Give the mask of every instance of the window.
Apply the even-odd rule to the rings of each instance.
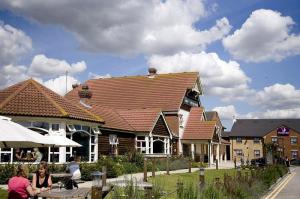
[[[146,153],[146,145],[145,136],[137,136],[136,140],[136,144],[137,150],[138,151],[142,153]]]
[[[237,137],[236,140],[237,143],[242,143],[242,138],[241,137]]]
[[[291,152],[291,158],[294,159],[298,159],[298,151],[296,150],[292,151]]]
[[[271,139],[272,143],[277,143],[278,141],[277,137],[272,137]]]
[[[291,137],[290,139],[290,143],[293,144],[297,144],[297,137]]]
[[[58,124],[52,124],[51,127],[52,127],[52,131],[59,131],[59,129],[60,125]]]
[[[183,114],[179,114],[179,126],[182,127],[183,127],[183,121],[184,123],[183,118]]]
[[[110,145],[115,145],[119,144],[118,141],[117,135],[113,134],[110,134],[109,137],[109,141]]]
[[[32,122],[32,126],[35,127],[44,129],[49,130],[49,123],[43,122]]]
[[[96,127],[92,127],[92,130],[94,134],[100,134],[100,130]]]
[[[236,154],[236,156],[243,156],[243,151],[240,149],[236,149],[234,150]]]
[[[67,125],[68,130],[72,132],[77,130],[75,128],[74,125]]]
[[[254,138],[254,143],[258,144],[257,143],[259,144],[260,142],[260,138]]]
[[[259,158],[260,156],[260,150],[254,150],[254,156],[255,158]]]

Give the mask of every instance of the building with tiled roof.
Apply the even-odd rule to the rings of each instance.
[[[77,149],[68,148],[67,152],[65,148],[61,148],[53,153],[48,149],[41,149],[44,155],[44,159],[49,161],[53,159],[60,162],[66,162],[66,159],[76,151],[78,156],[86,157],[86,161],[96,161],[98,156],[98,151],[96,150],[99,144],[92,140],[97,140],[99,131],[98,126],[102,125],[105,121],[100,116],[93,113],[88,110],[83,106],[79,104],[75,104],[64,98],[32,79],[29,79],[0,91],[0,115],[4,115],[12,118],[16,122],[21,124],[31,129],[38,131],[43,134],[48,134],[51,136],[56,136],[57,140],[62,136],[71,138],[88,148],[93,148],[89,151],[87,151],[81,147]],[[3,153],[7,154],[5,150],[1,150],[1,154]],[[12,161],[11,157],[9,161]]]
[[[214,134],[217,127],[217,122],[207,122],[204,112],[197,112],[193,113],[193,110],[200,110],[201,105],[200,96],[202,93],[202,89],[198,72],[193,72],[162,74],[157,74],[155,69],[149,69],[149,75],[141,76],[132,76],[104,78],[88,80],[84,84],[77,86],[70,92],[66,96],[66,98],[76,103],[80,102],[86,104],[92,112],[101,114],[106,122],[101,128],[101,133],[105,130],[110,131],[115,134],[118,132],[119,137],[126,134],[133,133],[136,135],[136,148],[140,151],[148,155],[155,151],[159,151],[167,155],[170,146],[172,154],[184,154],[195,153],[202,152],[196,150],[197,144],[202,143],[201,147],[206,148],[207,161],[211,162],[218,157],[213,158],[207,153],[213,153],[213,150],[208,151],[209,147],[213,148],[213,145],[217,145],[221,144],[220,140],[214,142]],[[92,94],[90,98],[82,100],[79,94],[83,88],[88,88]],[[155,143],[155,139],[163,141],[164,150],[156,150],[152,147]],[[161,124],[157,132],[158,136],[151,133],[159,123]],[[191,123],[195,115],[197,126],[193,129]],[[170,135],[164,135],[160,132],[166,132],[170,130]],[[144,132],[143,136],[140,132]],[[183,144],[182,140],[185,140]]]
[[[290,159],[300,159],[300,119],[237,119],[233,125],[229,136],[232,148],[232,157],[236,157],[237,160],[244,159],[249,159],[249,160],[257,158],[266,157],[269,163],[273,161],[273,156],[265,150],[264,145],[267,144],[272,144],[276,147],[278,152],[277,156],[281,156],[279,157],[282,158],[288,157]]]

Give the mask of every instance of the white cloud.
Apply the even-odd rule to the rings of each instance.
[[[6,65],[1,68],[0,69],[0,88],[3,88],[14,84],[20,81],[22,81],[29,78],[29,77],[27,74],[27,68],[24,66],[20,65],[16,66],[11,64],[10,65]]]
[[[3,65],[14,63],[23,55],[25,54],[32,49],[32,43],[30,37],[29,37],[22,31],[4,23],[0,21],[0,66]]]
[[[151,57],[148,61],[148,66],[157,68],[159,73],[181,72],[190,71],[195,71],[199,72],[202,84],[204,88],[204,94],[220,96],[222,101],[237,100],[241,100],[254,92],[250,88],[249,90],[248,84],[251,80],[241,69],[239,64],[235,61],[231,61],[227,62],[220,59],[216,53],[208,53],[204,52],[198,53],[188,53],[183,52],[170,56],[166,56],[156,55]]]
[[[236,30],[232,35],[230,35],[223,39],[223,44],[226,49],[237,59],[244,60],[248,62],[253,62],[276,61],[280,61],[285,58],[289,56],[296,55],[300,55],[300,35],[290,33],[292,25],[294,25],[294,22],[292,18],[288,16],[282,16],[281,13],[271,10],[260,9],[253,12],[250,16],[245,22],[240,29]]]
[[[217,107],[213,108],[213,110],[218,112],[219,116],[221,119],[222,120],[232,120],[239,114],[236,111],[235,107],[232,105],[227,105],[229,106]]]
[[[297,90],[293,85],[289,84],[278,84],[278,83],[271,86],[266,87],[262,90],[256,93],[253,104],[257,106],[261,107],[265,109],[286,109],[299,108],[300,106],[300,90]]]
[[[29,68],[29,74],[33,76],[42,77],[53,77],[58,75],[62,75],[66,73],[67,70],[69,74],[74,74],[82,72],[86,69],[86,62],[82,61],[76,63],[70,64],[64,60],[49,58],[42,54],[38,55],[36,55],[33,59],[31,64]]]
[[[60,76],[57,78],[51,79],[47,81],[43,82],[44,85],[50,89],[63,96],[64,95],[66,94],[66,90],[68,92],[72,90],[72,85],[78,83],[80,83],[80,81],[75,78],[71,76],[67,76],[67,82],[66,80],[66,76],[64,75],[65,76]]]
[[[156,0],[143,1],[137,0],[124,1],[122,0],[102,1],[94,0],[86,2],[79,0],[42,1],[30,0],[25,1],[21,0],[2,0],[0,3],[0,8],[4,8],[43,24],[58,24],[74,34],[78,40],[82,48],[90,51],[131,55],[143,53],[148,54],[172,54],[180,51],[203,48],[208,44],[221,38],[228,34],[231,28],[227,19],[225,18],[218,20],[215,25],[208,30],[199,30],[195,25],[199,20],[217,6],[210,8],[205,8],[203,0],[168,0],[164,1]]]
[[[257,119],[261,118],[260,119],[264,118],[267,119],[269,118],[272,119],[281,118],[300,118],[300,108],[296,108],[294,109],[282,109],[272,110],[268,110],[261,112],[252,112],[247,114],[242,117],[244,118]]]
[[[90,71],[88,75],[89,79],[100,79],[111,78],[111,75],[110,74],[102,75],[96,74],[91,72]]]

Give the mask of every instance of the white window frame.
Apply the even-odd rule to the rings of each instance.
[[[146,149],[147,144],[146,143],[146,136],[136,136],[136,149],[140,152],[145,154],[147,150]],[[144,139],[139,139],[139,137],[144,137]],[[143,148],[143,143],[145,143],[145,145]]]
[[[261,157],[260,154],[260,150],[254,150],[254,157],[257,158]]]
[[[253,141],[254,144],[259,144],[260,142],[260,138],[256,137],[255,137]]]
[[[272,136],[271,138],[271,142],[274,143],[278,143],[278,137],[276,136]],[[273,140],[276,139],[276,141]]]
[[[241,149],[234,149],[236,156],[243,156],[243,150]]]
[[[291,150],[291,158],[294,159],[298,159],[298,150]],[[296,156],[293,155],[296,154]]]
[[[242,143],[242,137],[236,137],[236,143]]]
[[[112,145],[118,145],[119,143],[119,142],[118,138],[116,134],[109,134],[109,144]]]
[[[99,135],[100,133],[100,131],[98,127],[92,127],[92,129],[91,127],[92,131],[95,135]]]
[[[75,132],[76,130],[73,124],[67,124],[67,127],[70,132]]]
[[[291,136],[290,139],[290,144],[295,145],[298,143],[298,137],[296,136]],[[296,141],[297,142],[292,142],[292,139],[295,139]]]

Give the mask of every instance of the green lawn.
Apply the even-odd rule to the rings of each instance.
[[[176,192],[177,184],[178,180],[182,181],[185,184],[190,184],[190,183],[194,184],[198,184],[199,180],[199,172],[195,172],[191,173],[184,173],[180,174],[164,175],[156,176],[155,179],[150,178],[150,182],[157,185],[163,189],[166,193]],[[235,175],[236,171],[233,169],[222,169],[218,170],[205,170],[205,182],[208,183],[212,183],[213,180],[218,177],[220,178],[220,181],[223,181],[224,172],[225,173],[229,175]],[[174,193],[163,198],[176,198],[176,197],[175,193]]]

